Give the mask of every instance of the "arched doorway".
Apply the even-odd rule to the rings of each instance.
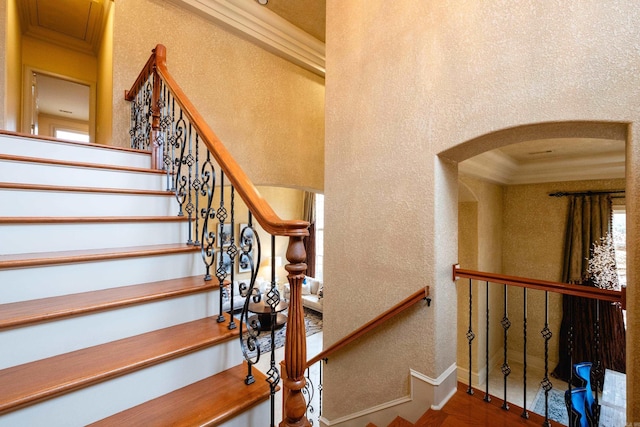
[[[483,271],[561,282],[562,258],[567,205],[561,200],[549,197],[549,193],[559,191],[617,190],[625,188],[625,148],[628,136],[627,124],[598,122],[564,122],[526,125],[494,132],[471,140],[448,151],[457,155],[474,153],[459,163],[459,194],[474,194],[475,211],[470,215],[467,200],[461,196],[458,205],[459,255],[464,268],[463,259],[468,258],[464,252],[469,245],[477,247],[496,247],[496,237],[478,231],[472,236],[464,232],[473,221],[477,229],[484,222],[491,222],[487,210],[498,212],[501,232],[498,240],[500,260],[493,263],[493,269],[477,267]],[[527,352],[529,363],[529,376],[534,376],[544,363],[543,345],[537,345],[535,339],[542,342],[539,332],[544,326],[544,297],[531,295],[528,300],[527,321],[530,333]],[[458,313],[458,345],[465,345],[465,351],[458,350],[458,363],[465,362],[467,341],[464,337],[468,320],[468,290],[458,285],[459,300],[458,310],[464,310],[464,314]],[[561,297],[553,295],[550,301],[550,324],[554,335],[550,355],[551,371],[557,362],[559,330],[562,310]],[[500,369],[504,347],[501,337],[490,335],[489,362],[490,382],[503,379]],[[509,318],[514,325],[523,325],[523,297],[520,289],[508,289],[507,298],[510,309]],[[496,298],[497,288],[490,296],[489,310],[492,324],[498,326],[497,332],[502,332],[499,323],[502,316],[502,298]],[[522,334],[512,333],[509,338],[508,351],[514,361],[521,357],[523,350]],[[483,385],[486,366],[484,359],[476,361],[472,377]],[[474,318],[485,314],[476,294],[478,285],[474,285]],[[528,390],[529,408],[541,378],[535,378],[533,390]],[[486,250],[478,249],[477,264],[487,263]],[[491,192],[501,192],[501,197],[490,200]],[[458,378],[466,382],[468,372],[462,379],[459,371]],[[481,299],[486,291],[482,284]],[[522,407],[522,400],[513,402]],[[513,380],[522,382],[521,370],[519,378]],[[471,238],[477,242],[464,242]],[[484,205],[485,215],[481,214]]]

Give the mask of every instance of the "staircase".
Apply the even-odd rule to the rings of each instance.
[[[229,330],[226,323],[218,323],[218,284],[204,281],[200,249],[186,244],[189,222],[178,216],[173,194],[164,190],[166,177],[150,169],[151,158],[148,152],[32,138],[4,133],[0,134],[0,333],[0,426],[73,426],[90,425],[172,426],[209,425],[240,426],[264,425],[269,418],[269,387],[262,374],[254,370],[255,384],[244,385],[245,369],[238,340],[238,329]]]

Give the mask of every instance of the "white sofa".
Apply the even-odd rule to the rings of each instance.
[[[321,280],[312,277],[306,276],[303,282],[302,289],[302,302],[303,306],[321,313],[323,312],[323,284]],[[288,301],[290,298],[290,293],[289,284],[285,284],[284,293],[284,298]]]
[[[246,298],[241,296],[239,289],[240,283],[244,283],[249,284],[249,279],[245,280],[235,280],[233,283],[233,294],[234,298],[233,305],[233,310],[234,312],[242,309]],[[231,311],[230,290],[228,286],[227,286],[221,290],[223,297],[223,312],[227,312]],[[254,286],[264,295],[270,288],[270,282],[257,278]]]

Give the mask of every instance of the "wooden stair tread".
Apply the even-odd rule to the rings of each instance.
[[[150,150],[145,150],[123,147],[105,145],[94,143],[89,143],[76,141],[64,140],[53,137],[41,135],[36,135],[0,129],[0,135],[22,138],[46,141],[56,143],[68,145],[85,146],[90,147],[93,149],[104,150],[119,151],[140,154],[151,155]]]
[[[105,310],[163,299],[185,295],[217,289],[219,285],[217,281],[205,281],[202,276],[195,276],[120,287],[40,299],[0,305],[0,329],[9,328]]]
[[[86,217],[0,217],[0,225],[5,224],[46,224],[50,223],[54,224],[59,223],[118,223],[153,222],[184,222],[195,219],[184,216],[88,216]]]
[[[129,425],[134,426],[171,426],[175,427],[200,426],[214,426],[226,421],[269,398],[270,390],[265,375],[253,368],[253,374],[256,380],[252,385],[244,385],[244,379],[247,373],[247,365],[243,363],[225,371],[170,393],[91,424],[92,427]]]
[[[118,171],[142,173],[147,173],[155,175],[163,175],[167,173],[162,170],[158,170],[147,168],[143,168],[127,166],[123,166],[95,163],[90,163],[35,157],[31,157],[15,155],[3,154],[0,153],[0,160],[28,163],[35,163],[69,167],[77,167],[91,169],[98,169]]]
[[[170,191],[133,189],[91,187],[69,186],[62,186],[39,184],[14,183],[0,182],[0,189],[35,191],[75,192],[90,193],[115,194],[151,196],[174,196],[174,193]]]
[[[226,323],[218,323],[215,316],[194,321],[107,343],[5,369],[0,371],[0,414],[13,410],[71,391],[116,377],[190,353],[238,337],[239,329],[229,330]]]
[[[17,254],[0,255],[0,269],[9,268],[18,268],[47,265],[96,261],[105,260],[158,255],[165,255],[200,251],[200,247],[186,244],[162,244],[160,245],[154,245],[130,247],[82,250]]]
[[[399,416],[398,416],[390,423],[388,427],[412,427],[415,425],[404,418]]]

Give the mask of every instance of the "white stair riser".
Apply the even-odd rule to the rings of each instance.
[[[265,426],[269,425],[271,417],[270,406],[270,399],[263,402],[240,414],[224,423],[220,424],[220,427],[252,427]],[[275,419],[277,424],[279,420]],[[277,406],[280,403],[276,403]]]
[[[0,369],[18,365],[53,356],[160,329],[210,316],[217,316],[219,312],[218,291],[211,291],[206,293],[202,293],[132,306],[27,326],[0,331],[0,340],[4,348],[12,348],[10,352],[0,352]]]
[[[0,200],[4,200],[0,205],[0,216],[138,216],[172,216],[178,213],[178,208],[174,197],[169,196],[137,195],[81,192],[51,191],[32,191],[0,189]]]
[[[237,365],[241,359],[241,355],[238,340],[234,339],[225,343],[193,353],[104,382],[0,416],[0,427],[29,426],[65,427],[86,425],[175,390]]]
[[[0,270],[0,304],[90,291],[192,276],[204,276],[204,266],[199,252],[181,254],[143,257],[68,264]]]
[[[84,168],[38,163],[7,161],[0,160],[0,182],[7,182],[31,184],[38,184],[64,186],[76,186],[106,188],[135,189],[146,190],[166,190],[166,177],[162,175],[138,172],[121,171],[98,168]]]
[[[111,248],[179,243],[187,243],[189,236],[189,223],[185,222],[176,223],[172,222],[148,222],[118,223],[104,222],[106,223],[70,223],[6,224],[0,224],[0,255],[43,252]]]
[[[0,135],[0,153],[19,156],[44,158],[60,160],[114,165],[131,167],[150,168],[151,160],[148,154],[116,150],[110,149],[106,149],[96,144],[72,144],[60,142],[38,140],[31,138],[25,138]]]

